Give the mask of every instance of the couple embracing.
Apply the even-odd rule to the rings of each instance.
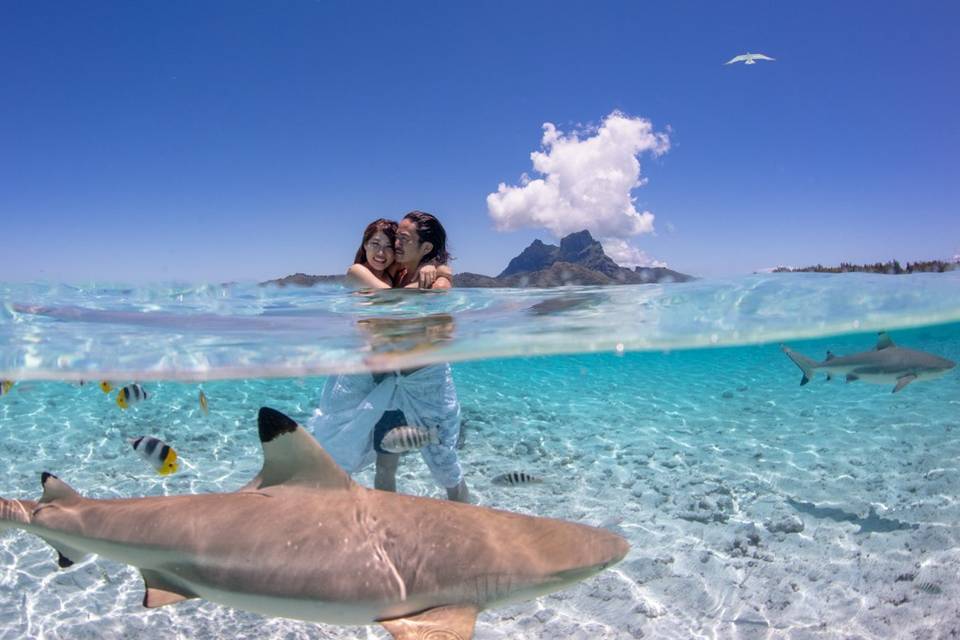
[[[372,463],[376,462],[375,489],[396,491],[396,473],[400,456],[382,449],[383,437],[397,426],[410,425],[437,431],[438,438],[420,450],[434,480],[445,488],[449,499],[467,503],[468,493],[456,447],[460,430],[460,408],[449,364],[436,364],[417,368],[376,374],[343,375],[327,378],[319,405],[309,424],[318,440],[332,457],[349,473],[355,473]],[[346,273],[351,284],[368,289],[405,288],[451,288],[453,274],[447,265],[450,256],[446,248],[446,232],[435,216],[421,211],[409,212],[399,223],[384,219],[375,220],[366,229],[354,263]]]

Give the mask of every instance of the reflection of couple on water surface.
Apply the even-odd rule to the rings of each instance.
[[[382,447],[384,436],[397,427],[408,425],[436,431],[439,437],[419,449],[435,481],[445,488],[450,499],[467,502],[468,493],[456,448],[460,429],[460,408],[449,364],[436,364],[418,368],[383,373],[333,376],[327,379],[316,414],[309,424],[320,443],[342,467],[352,474],[376,462],[375,489],[396,491],[396,475],[400,454],[389,452]],[[367,225],[353,265],[346,272],[351,285],[367,289],[410,288],[440,289],[452,287],[452,273],[447,264],[450,258],[446,248],[446,231],[432,214],[413,210],[398,223],[382,218]]]

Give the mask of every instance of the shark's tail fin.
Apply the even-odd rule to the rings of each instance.
[[[805,356],[794,351],[782,344],[781,348],[784,352],[803,372],[803,376],[801,380],[801,386],[807,384],[814,375],[814,371],[818,365],[815,361]]]

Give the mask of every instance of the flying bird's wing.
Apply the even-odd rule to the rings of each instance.
[[[745,61],[749,58],[746,54],[743,54],[735,56],[732,59],[725,63],[723,64],[731,64],[737,62]]]
[[[775,59],[771,57],[767,56],[763,54],[753,54],[752,56],[754,59],[761,60],[775,61]]]

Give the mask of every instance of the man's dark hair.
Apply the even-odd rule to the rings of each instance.
[[[437,218],[431,214],[418,210],[407,213],[403,218],[413,222],[416,226],[420,242],[431,242],[432,250],[422,258],[421,264],[432,263],[438,265],[447,264],[452,258],[446,247],[446,232]]]

